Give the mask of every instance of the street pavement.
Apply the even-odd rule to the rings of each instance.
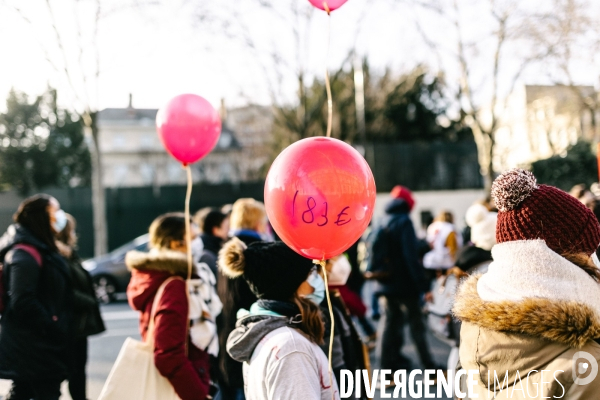
[[[108,330],[104,333],[93,337],[89,339],[88,383],[88,399],[96,400],[124,341],[127,337],[140,338],[138,327],[138,313],[131,310],[126,302],[119,302],[102,306],[102,314]],[[433,357],[438,364],[445,366],[449,351],[449,347],[428,333],[429,342]],[[411,359],[415,368],[421,368],[415,349],[411,342],[409,331],[405,328],[406,342],[403,350],[405,355]],[[0,380],[0,399],[8,392],[10,385],[9,381]],[[71,400],[65,383],[63,387],[61,400]],[[378,368],[377,361],[372,353],[373,368]],[[375,400],[379,400],[379,390],[377,390]],[[407,399],[412,399],[412,397],[399,397]],[[393,388],[387,391],[392,394]],[[445,396],[439,399],[447,399]]]

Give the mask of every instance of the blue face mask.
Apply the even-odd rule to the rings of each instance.
[[[318,306],[324,300],[325,296],[325,284],[323,278],[314,270],[309,276],[306,282],[314,289],[314,292],[305,296],[305,298],[310,300]]]
[[[67,223],[67,218],[65,212],[61,209],[59,209],[59,210],[55,212],[55,220],[52,224],[52,227],[56,233],[59,233],[66,227]]]

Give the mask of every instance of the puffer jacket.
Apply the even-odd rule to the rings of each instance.
[[[178,276],[184,279],[169,282],[165,288],[156,310],[154,330],[155,338],[154,361],[158,371],[170,381],[181,400],[204,400],[209,392],[210,380],[209,371],[210,367],[209,354],[197,348],[191,343],[188,330],[189,320],[189,306],[186,292],[187,258],[184,253],[166,250],[153,250],[148,253],[133,251],[126,254],[126,264],[133,274],[127,289],[127,295],[130,306],[140,312],[140,330],[142,338],[146,340],[153,302],[158,289],[168,277]],[[186,345],[189,352],[186,357]]]
[[[389,229],[389,236],[392,242],[388,245],[389,257],[391,261],[391,278],[383,281],[376,281],[375,291],[384,295],[405,298],[414,298],[427,290],[427,284],[423,268],[419,260],[417,251],[418,245],[416,234],[410,216],[410,209],[408,203],[402,199],[393,199],[387,205],[385,211],[387,215],[384,225]]]
[[[35,381],[40,379],[61,381],[67,377],[66,349],[70,339],[69,331],[72,314],[72,301],[73,295],[69,269],[63,257],[50,249],[23,226],[16,224],[10,226],[0,240],[0,260],[4,261],[3,280],[9,295],[5,310],[0,321],[0,378],[15,380]],[[42,257],[41,267],[26,250],[12,249],[17,244],[27,244],[36,248]]]
[[[600,391],[600,380],[597,376],[600,357],[600,345],[596,342],[600,337],[600,285],[581,269],[549,249],[543,240],[526,240],[501,243],[492,249],[493,260],[487,273],[470,277],[460,286],[453,311],[463,323],[461,328],[460,363],[462,369],[473,372],[476,383],[474,394],[479,398],[514,399],[562,398],[568,400],[585,400],[598,398]],[[461,386],[464,392],[467,386],[463,380]]]

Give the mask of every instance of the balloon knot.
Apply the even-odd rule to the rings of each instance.
[[[331,11],[326,1],[324,1],[323,4],[324,8],[328,15],[330,15]]]

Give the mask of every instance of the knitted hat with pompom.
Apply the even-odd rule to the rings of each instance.
[[[307,278],[313,266],[312,261],[298,254],[282,242],[254,242],[247,246],[240,240],[234,237],[220,249],[218,262],[220,270],[229,278],[243,277],[256,297],[262,299],[287,301],[291,299],[299,287]]]
[[[549,248],[561,255],[579,253],[583,252],[589,255],[594,253],[600,242],[600,226],[592,211],[571,195],[555,187],[546,185],[538,185],[535,177],[531,172],[520,169],[514,169],[503,173],[494,182],[492,188],[492,196],[499,211],[496,232],[496,239],[498,243],[521,240],[543,239]]]

